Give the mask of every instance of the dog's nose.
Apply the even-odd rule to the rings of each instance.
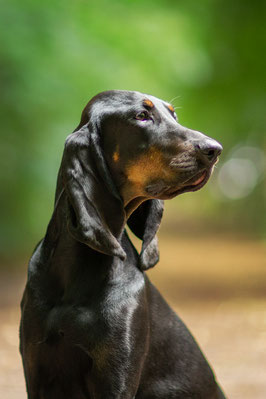
[[[217,141],[210,139],[208,139],[203,141],[196,144],[196,147],[199,153],[203,159],[209,163],[210,163],[214,162],[221,153],[223,149],[223,148]]]

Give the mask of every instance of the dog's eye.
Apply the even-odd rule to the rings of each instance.
[[[135,115],[135,119],[143,121],[151,119],[147,111],[142,111],[144,112],[141,112]]]

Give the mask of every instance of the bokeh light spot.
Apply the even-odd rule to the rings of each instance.
[[[259,174],[254,164],[250,159],[232,158],[225,163],[220,170],[218,178],[219,187],[223,194],[227,197],[231,199],[238,199],[244,197],[248,195],[252,192],[256,185],[259,177]]]

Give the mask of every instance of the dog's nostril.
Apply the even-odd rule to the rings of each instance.
[[[217,142],[213,140],[209,140],[205,141],[196,145],[197,150],[198,150],[201,155],[202,156],[210,162],[213,161],[221,154],[222,150],[222,146]]]
[[[215,154],[215,150],[213,149],[208,150],[206,152],[206,156],[207,154],[208,158],[213,158],[213,157]]]

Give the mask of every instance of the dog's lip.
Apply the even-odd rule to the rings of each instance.
[[[166,190],[164,194],[167,198],[168,199],[170,199],[176,196],[185,192],[192,191],[196,191],[203,187],[207,182],[211,174],[212,170],[212,168],[208,171],[209,170],[204,170],[198,173],[184,182],[184,183],[177,188],[177,187]]]
[[[190,186],[196,186],[200,184],[205,178],[207,174],[207,171],[205,170],[203,171],[202,171],[191,178],[184,183],[183,186],[184,187],[189,185]]]

